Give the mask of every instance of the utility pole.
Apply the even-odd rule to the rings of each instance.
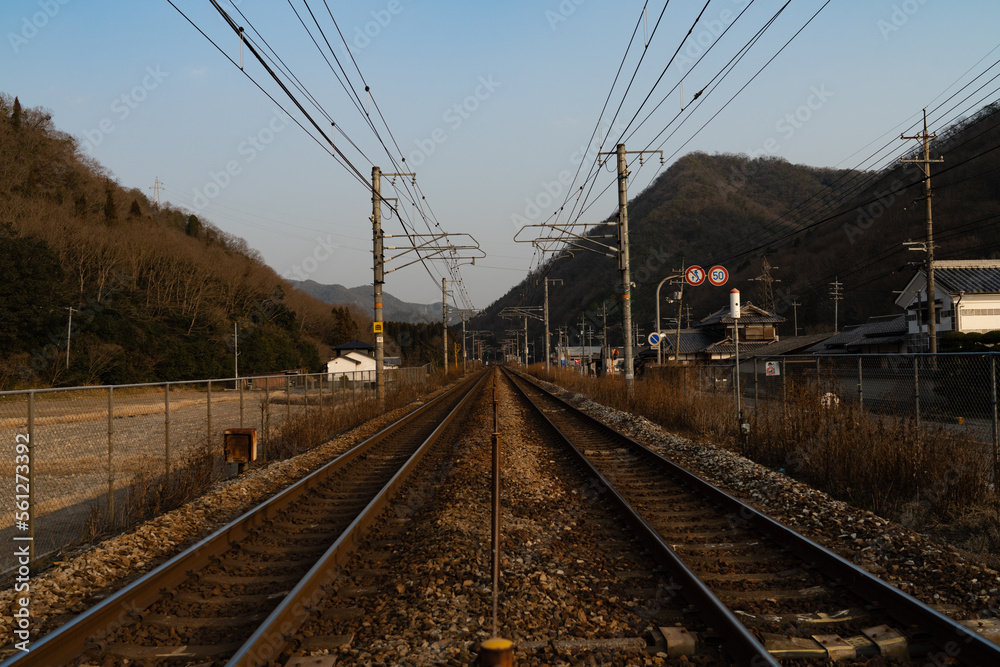
[[[606,302],[602,302],[601,312],[602,320],[602,355],[604,367],[601,372],[607,372],[609,365],[611,369],[611,374],[613,377],[613,361],[611,358],[611,352],[608,345],[607,332],[607,307]]]
[[[372,166],[372,213],[373,235],[374,277],[374,324],[376,343],[375,353],[376,371],[376,396],[380,406],[384,401],[385,395],[384,356],[383,337],[381,330],[383,319],[384,250],[384,234],[381,227],[381,199],[380,186],[381,174],[379,166]]]
[[[737,414],[738,437],[743,428],[742,410],[740,386],[739,363],[739,321],[741,314],[741,309],[740,294],[739,290],[734,288],[730,294],[730,316],[733,322],[733,339],[735,351],[734,380],[734,385]]]
[[[626,161],[626,153],[624,144],[618,144],[617,149],[617,161],[619,185],[619,256],[622,281],[623,328],[625,334],[625,380],[630,385],[634,380],[634,373],[632,357],[630,287],[631,289],[628,231],[627,204],[627,183],[628,173]]]
[[[443,323],[443,337],[444,359],[444,369],[445,375],[447,375],[448,369],[448,324],[447,301],[447,279],[443,277],[442,280],[442,301]]]
[[[67,336],[66,359],[66,367],[68,370],[70,363],[70,345],[71,337],[72,315],[75,309],[71,307],[67,307],[69,313],[67,329]],[[78,309],[77,312],[81,312]]]
[[[681,326],[683,310],[683,296],[684,280],[681,280],[678,295],[678,305],[677,326],[675,344],[675,349],[674,360],[679,366],[680,362],[680,352]],[[661,340],[661,347],[662,345],[662,338]]]
[[[590,326],[588,334],[588,342],[587,349],[592,351],[593,344],[592,346],[593,340],[593,326]],[[588,352],[588,373],[589,375],[589,370],[592,362],[592,354]]]
[[[797,308],[803,304],[796,302],[798,301],[794,301],[790,304],[793,308],[793,316],[794,336],[798,336],[797,315]]]
[[[618,252],[622,286],[623,323],[625,379],[630,389],[634,380],[634,374],[632,354],[632,330],[630,296],[631,287],[628,230],[627,201],[627,181],[629,173],[627,167],[626,158],[627,152],[624,144],[618,144],[616,149],[619,195]],[[631,151],[640,155],[640,164],[645,153],[659,153],[662,165],[664,160],[662,151]],[[611,155],[611,153],[599,153],[599,158],[604,155]]]
[[[528,317],[525,315],[523,319],[524,325],[524,367],[527,368],[529,364],[528,353]]]
[[[928,134],[926,111],[924,108],[923,113],[923,133],[913,136],[901,135],[901,139],[917,139],[923,142],[924,155],[923,159],[909,159],[901,158],[901,162],[922,164],[921,170],[924,175],[924,196],[926,203],[926,238],[927,262],[926,266],[928,303],[927,310],[929,345],[929,350],[933,355],[937,352],[936,329],[936,304],[933,257],[934,253],[932,222],[932,198],[930,164],[944,162],[943,158],[930,159],[930,140],[937,137],[936,133]]]
[[[544,280],[544,319],[545,335],[544,339],[545,353],[545,369],[547,374],[550,370],[550,333],[549,310],[549,294],[548,289],[550,283],[562,285],[563,281],[560,279],[553,279],[545,277]]]
[[[383,289],[385,270],[384,241],[385,235],[381,226],[381,203],[383,199],[381,192],[381,176],[393,177],[393,184],[396,177],[412,177],[415,184],[415,173],[391,173],[383,174],[378,166],[372,166],[372,210],[374,274],[374,317],[373,326],[376,344],[375,354],[376,366],[376,397],[380,404],[384,401],[385,393],[383,320]]]
[[[834,299],[835,313],[835,332],[839,332],[838,305],[839,301],[843,299],[842,285],[837,277],[834,282],[830,283],[831,288],[830,295]]]

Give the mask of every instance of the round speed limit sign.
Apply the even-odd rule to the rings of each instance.
[[[727,269],[720,265],[712,266],[708,273],[708,279],[711,284],[717,286],[723,286],[728,280],[729,275]]]

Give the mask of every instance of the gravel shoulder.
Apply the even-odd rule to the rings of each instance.
[[[824,493],[712,443],[678,436],[646,419],[603,406],[585,397],[548,385],[571,403],[748,503],[925,603],[938,606],[942,612],[958,619],[996,617],[1000,611],[1000,573],[975,557],[951,545],[835,499]]]

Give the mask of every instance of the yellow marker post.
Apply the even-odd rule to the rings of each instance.
[[[480,649],[479,661],[480,667],[513,667],[514,663],[513,657],[514,653],[514,645],[512,641],[499,638],[492,638],[482,642]]]

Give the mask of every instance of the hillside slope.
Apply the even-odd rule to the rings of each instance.
[[[356,319],[362,332],[371,332],[361,313],[342,313],[339,322],[328,305],[294,288],[276,274],[245,242],[184,211],[150,202],[139,189],[124,190],[104,168],[82,153],[75,139],[56,130],[46,109],[23,109],[17,99],[0,93],[0,387],[139,382],[232,376],[234,368],[233,341],[234,323],[239,325],[240,374],[274,372],[292,368],[317,369],[345,328],[343,318]],[[71,345],[68,368],[66,358],[67,341]],[[73,328],[67,340],[70,314]]]

